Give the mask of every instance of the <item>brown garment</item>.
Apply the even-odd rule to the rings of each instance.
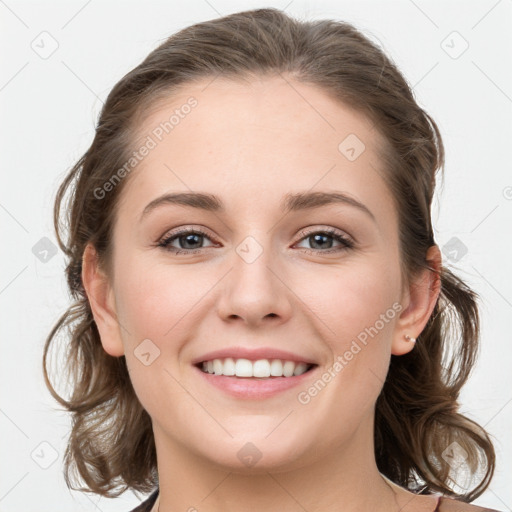
[[[453,499],[440,496],[438,502],[437,506],[434,512],[500,512],[494,509],[485,508],[469,504]],[[150,512],[157,499],[159,490],[157,489],[148,497],[149,498],[130,512]]]
[[[130,512],[150,512],[152,507],[155,503],[158,496],[159,489],[158,488],[153,491],[153,492],[147,499],[147,500],[143,502],[138,506]]]
[[[434,512],[500,512],[494,509],[486,508],[473,505],[450,498],[440,497],[438,504]]]

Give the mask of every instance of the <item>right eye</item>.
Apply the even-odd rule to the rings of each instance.
[[[210,240],[209,235],[203,230],[195,228],[196,229],[184,229],[166,234],[162,240],[158,243],[158,247],[162,247],[166,250],[176,254],[194,251],[204,248],[193,246],[196,245],[201,245],[201,243],[205,238]],[[179,248],[172,245],[175,241],[178,242]]]

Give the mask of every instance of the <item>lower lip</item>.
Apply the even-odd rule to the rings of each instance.
[[[318,366],[298,376],[286,377],[260,378],[248,378],[229,376],[225,376],[206,373],[197,367],[194,367],[208,383],[220,389],[230,395],[242,399],[265,399],[304,383],[315,371]]]

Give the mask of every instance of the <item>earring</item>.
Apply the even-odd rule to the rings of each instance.
[[[416,342],[416,338],[413,338],[408,335],[404,335],[405,339],[409,342],[414,342],[412,343]]]

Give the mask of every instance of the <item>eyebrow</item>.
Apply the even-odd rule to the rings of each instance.
[[[343,204],[351,206],[366,214],[376,223],[376,219],[373,213],[362,203],[348,194],[343,192],[309,192],[289,193],[285,195],[281,204],[281,212],[286,213],[317,208],[325,205],[336,204]],[[186,206],[212,212],[221,213],[225,213],[225,208],[221,200],[216,195],[197,192],[188,192],[186,193],[167,193],[156,198],[149,203],[144,209],[140,217],[140,222],[152,211],[161,206],[170,204],[175,205]]]

